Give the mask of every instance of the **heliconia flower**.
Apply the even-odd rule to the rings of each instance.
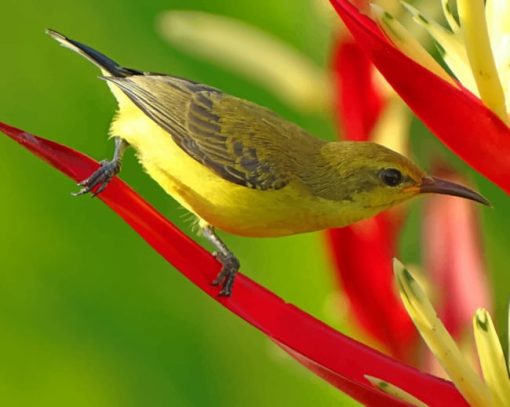
[[[508,111],[506,100],[510,95],[508,81],[510,70],[510,49],[508,45],[508,29],[506,25],[510,19],[510,8],[507,1],[489,0],[484,7],[484,1],[476,0],[461,0],[457,2],[460,24],[456,19],[449,4],[448,0],[443,0],[442,4],[445,17],[450,29],[445,28],[433,20],[426,17],[415,8],[404,2],[403,4],[413,16],[415,21],[429,32],[436,42],[441,52],[441,57],[463,86],[476,95],[504,121],[507,122]],[[378,20],[385,20],[388,24],[381,24],[382,29],[386,26],[390,29],[385,31],[387,34],[392,31],[392,22],[384,16],[384,11],[380,9],[374,9],[374,13]]]
[[[305,366],[330,383],[367,406],[408,406],[408,402],[400,401],[382,391],[383,385],[372,385],[374,378],[390,383],[430,406],[466,406],[466,402],[451,383],[412,368],[350,339],[278,297],[241,274],[237,277],[235,293],[230,297],[218,297],[217,289],[209,283],[221,267],[214,257],[186,236],[160,214],[116,176],[98,197],[130,225],[151,246],[194,284],[217,302],[261,331]],[[33,153],[76,181],[82,179],[100,166],[97,162],[69,148],[33,135],[0,122],[0,130]]]
[[[505,48],[508,25],[504,22],[509,18],[510,7],[499,8],[500,1],[486,1],[488,15],[494,25],[489,31],[483,12],[484,0],[465,0],[457,2],[461,20],[459,30],[449,10],[448,1],[442,0],[449,24],[455,30],[450,34],[448,30],[441,31],[436,24],[418,14],[414,16],[423,23],[440,43],[440,51],[444,52],[446,62],[458,76],[454,78],[436,62],[400,24],[380,7],[371,7],[377,22],[361,12],[347,0],[330,0],[334,7],[356,40],[381,73],[415,113],[420,117],[433,133],[466,162],[506,191],[510,193],[510,159],[510,130],[506,123],[507,115],[505,89],[509,80],[505,78],[510,51]],[[467,55],[468,66],[463,53]],[[466,79],[472,74],[473,80]]]
[[[381,341],[393,354],[404,356],[412,341],[414,329],[407,327],[408,320],[392,290],[391,259],[395,254],[394,248],[384,249],[385,244],[396,245],[395,226],[385,227],[384,223],[397,223],[390,213],[385,213],[369,221],[330,232],[330,246],[342,285],[353,307],[353,312],[366,330]],[[474,207],[468,202],[436,196],[427,199],[424,221],[424,236],[423,255],[427,272],[432,274],[433,287],[448,288],[448,295],[441,295],[441,290],[437,290],[438,306],[450,332],[457,337],[469,327],[473,311],[480,306],[490,308],[490,295],[484,270]],[[400,111],[400,101],[386,92],[384,98],[380,83],[375,80],[375,69],[358,44],[344,36],[334,55],[333,70],[339,84],[336,92],[339,96],[339,126],[347,139],[377,141],[402,152],[403,140],[407,139],[409,117]],[[388,335],[398,323],[407,328],[407,335],[395,336]],[[391,7],[396,12],[399,1],[376,1],[385,8]],[[369,253],[377,258],[369,266],[363,253]],[[403,27],[399,26],[392,31],[393,36],[399,29],[409,32]],[[388,135],[397,139],[388,145]],[[349,274],[352,269],[360,270],[356,275]],[[407,34],[409,44],[415,40]],[[368,3],[359,1],[358,6]]]
[[[408,270],[397,260],[395,260],[394,269],[402,300],[422,337],[445,371],[471,406],[478,407],[492,406],[501,407],[510,405],[510,381],[504,355],[496,332],[489,314],[486,310],[481,308],[477,310],[473,318],[473,327],[480,364],[483,375],[483,381],[477,374],[471,364],[461,353],[458,347],[436,314],[433,307],[424,292]],[[391,394],[397,395],[396,391]]]
[[[158,29],[162,36],[172,44],[188,52],[218,64],[242,75],[263,86],[287,104],[301,111],[312,112],[329,110],[331,97],[328,76],[324,70],[294,48],[273,36],[244,22],[228,17],[197,11],[172,10],[162,13],[158,20]]]

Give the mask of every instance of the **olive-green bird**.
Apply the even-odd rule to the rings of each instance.
[[[239,261],[215,233],[215,227],[237,235],[260,237],[289,235],[347,225],[371,216],[421,193],[432,192],[455,195],[488,204],[482,196],[462,186],[427,175],[405,157],[380,145],[367,142],[327,142],[316,138],[265,108],[225,93],[215,88],[173,76],[124,68],[109,58],[87,46],[48,29],[52,37],[98,66],[120,106],[111,125],[110,134],[116,140],[113,160],[103,161],[100,168],[80,184],[82,188],[76,195],[101,192],[120,169],[122,154],[128,146],[134,147],[143,166],[150,176],[184,207],[196,215],[202,234],[214,245],[223,268],[213,284],[221,286],[220,295],[230,296]]]

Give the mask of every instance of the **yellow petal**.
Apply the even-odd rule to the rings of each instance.
[[[507,0],[487,0],[485,5],[487,22],[492,49],[496,63],[496,65],[506,98],[507,104],[510,92],[510,2]]]
[[[510,405],[510,383],[505,362],[505,358],[496,332],[490,316],[485,309],[478,309],[473,319],[473,323],[476,345],[483,374],[488,387],[493,395],[493,399],[501,406],[506,406]]]
[[[222,66],[235,71],[263,85],[286,103],[300,110],[307,111],[328,110],[331,100],[329,78],[323,69],[315,64],[305,56],[278,39],[254,27],[240,21],[203,12],[187,11],[170,11],[162,14],[158,22],[159,32],[171,43],[191,53],[214,62]]]
[[[506,123],[507,119],[504,94],[491,49],[485,17],[484,0],[457,0],[461,30],[468,57],[477,85],[481,98],[487,106]]]
[[[501,51],[507,51],[508,47],[507,43],[509,39],[510,29],[510,2],[507,0],[486,0],[485,8],[486,12],[486,19],[493,51],[497,59],[502,53]]]
[[[407,311],[427,345],[450,378],[467,401],[474,407],[485,407],[491,405],[491,394],[470,365],[466,362],[459,349],[436,314],[430,302],[418,284],[411,275],[398,260],[394,258],[394,272],[396,276],[402,301]]]
[[[364,375],[365,378],[374,386],[383,392],[392,396],[409,404],[413,406],[420,407],[427,407],[427,405],[421,401],[404,390],[390,383],[369,375]]]
[[[371,4],[372,15],[387,36],[396,47],[410,58],[454,86],[458,86],[450,76],[434,59],[408,31],[390,14],[380,7],[374,4]]]
[[[425,28],[438,44],[442,58],[456,77],[465,87],[478,96],[478,91],[465,48],[460,35],[447,30],[437,23],[435,20],[427,18],[416,9],[407,3],[403,2],[404,7],[411,13],[415,22]]]
[[[373,0],[371,3],[383,9],[387,12],[394,16],[400,11],[400,1],[398,0]]]
[[[455,32],[459,31],[459,26],[455,17],[452,12],[449,0],[441,0],[441,4],[445,18],[447,21],[452,31]]]
[[[508,327],[510,327],[510,302],[508,305],[507,314],[507,331],[508,329],[507,336],[507,350],[510,350],[510,330]],[[508,353],[507,358],[507,368],[510,372],[510,353]]]

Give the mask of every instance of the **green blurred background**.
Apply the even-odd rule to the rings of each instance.
[[[160,258],[145,242],[98,200],[71,197],[69,192],[77,190],[74,184],[9,140],[0,137],[0,168],[3,198],[0,203],[0,406],[264,406],[268,405],[319,406],[355,405],[346,397],[290,359],[253,328],[209,299]],[[269,93],[245,79],[174,49],[155,31],[155,18],[163,11],[173,9],[196,9],[230,16],[252,23],[289,43],[321,65],[327,67],[331,33],[310,0],[244,2],[193,0],[142,1],[128,0],[86,0],[75,3],[61,0],[31,1],[3,0],[0,6],[2,21],[0,28],[0,120],[81,150],[100,160],[111,156],[113,145],[105,138],[116,103],[93,66],[62,48],[43,33],[48,26],[99,49],[125,65],[141,69],[172,73],[209,84],[267,106],[324,138],[334,138],[333,125],[327,115],[303,115],[282,104]],[[335,308],[334,284],[320,233],[277,239],[243,239],[225,235],[225,240],[242,261],[243,272],[286,299],[323,320],[345,330],[341,307]],[[508,294],[508,231],[510,227],[508,201],[504,194],[454,159],[458,167],[476,181],[480,190],[494,203],[495,209],[483,211],[488,268],[497,279],[496,289],[498,318],[503,322]],[[187,232],[192,233],[184,211],[143,172],[131,152],[124,163],[122,176],[142,195]],[[415,202],[403,245],[403,261],[419,261],[419,203]],[[416,123],[412,140],[416,151],[440,150],[439,144]],[[419,154],[425,166],[424,152]]]

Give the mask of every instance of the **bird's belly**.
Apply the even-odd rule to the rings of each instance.
[[[282,189],[261,191],[238,185],[224,179],[191,157],[174,143],[170,135],[142,113],[128,115],[124,113],[118,116],[112,124],[111,134],[123,138],[135,148],[141,163],[152,178],[169,194],[183,206],[208,223],[225,231],[238,235],[263,237],[287,235],[318,230],[333,226],[341,226],[338,221],[339,203],[316,198],[307,193],[298,183],[292,182]]]

